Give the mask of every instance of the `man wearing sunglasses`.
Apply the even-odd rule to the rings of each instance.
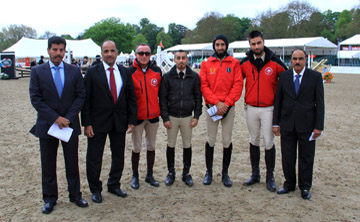
[[[150,61],[151,53],[150,47],[146,44],[139,44],[136,48],[136,58],[130,68],[132,75],[136,97],[136,102],[138,107],[137,114],[137,123],[134,129],[132,136],[133,147],[131,160],[132,164],[133,176],[131,183],[131,187],[134,189],[139,189],[139,175],[138,171],[140,156],[142,145],[142,138],[143,132],[145,129],[145,135],[147,154],[147,173],[145,181],[151,185],[158,188],[159,184],[153,177],[153,169],[155,158],[155,148],[157,131],[159,126],[160,107],[159,106],[158,93],[162,74],[160,68]]]

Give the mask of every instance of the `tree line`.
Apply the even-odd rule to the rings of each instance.
[[[266,39],[307,37],[322,36],[336,44],[340,41],[360,33],[360,4],[354,7],[350,10],[344,10],[341,12],[334,12],[330,10],[322,12],[305,1],[293,0],[286,5],[275,11],[269,10],[261,13],[252,19],[246,17],[240,18],[232,14],[225,15],[215,12],[211,12],[207,13],[196,23],[196,27],[192,30],[180,24],[172,23],[168,24],[168,30],[166,33],[164,28],[152,23],[146,18],[142,18],[138,24],[134,24],[124,23],[118,18],[113,17],[104,19],[96,23],[75,38],[69,35],[60,35],[67,39],[82,39],[91,38],[99,45],[106,39],[113,40],[121,51],[129,53],[140,43],[148,43],[155,54],[157,47],[161,41],[164,47],[167,48],[179,44],[200,43],[211,42],[214,36],[218,34],[223,34],[227,36],[230,42],[238,40],[245,40],[249,32],[253,30],[258,30],[262,31]],[[35,29],[22,25],[11,25],[8,27],[4,27],[0,33],[0,51],[9,47],[23,37],[37,38],[37,33]],[[47,31],[38,38],[42,39],[46,39],[56,34],[49,31]]]

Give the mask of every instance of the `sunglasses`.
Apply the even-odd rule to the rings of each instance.
[[[137,55],[144,56],[144,55],[148,56],[152,53],[148,52],[145,52],[141,51],[136,53],[139,54]]]

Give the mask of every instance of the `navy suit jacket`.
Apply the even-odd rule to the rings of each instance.
[[[30,131],[31,133],[40,138],[51,138],[47,133],[50,127],[55,121],[60,116],[67,118],[70,122],[70,126],[73,130],[74,135],[78,135],[81,134],[81,129],[79,119],[79,113],[81,110],[85,101],[85,91],[83,78],[81,74],[80,69],[74,66],[64,63],[64,73],[65,79],[61,99],[59,97],[53,78],[49,63],[48,62],[38,66],[34,67],[31,71],[30,87],[29,87],[31,103],[38,112],[36,124],[34,126]]]
[[[86,91],[86,97],[85,104],[81,113],[82,124],[84,127],[91,125],[95,133],[98,132],[107,133],[114,129],[118,132],[126,132],[129,124],[136,125],[137,119],[137,108],[134,87],[132,77],[128,69],[122,66],[118,66],[123,84],[116,103],[114,104],[105,71],[103,63],[100,63],[88,68],[84,80]]]
[[[279,81],[275,97],[273,117],[273,125],[280,125],[280,130],[291,131],[295,130],[296,132],[303,133],[312,132],[314,129],[323,130],[324,126],[324,92],[322,75],[318,72],[306,68],[302,78],[299,90],[297,96],[295,91],[293,75],[293,69],[285,71],[280,74]]]

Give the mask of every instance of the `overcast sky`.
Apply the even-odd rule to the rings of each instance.
[[[232,14],[241,18],[245,17],[254,18],[259,14],[270,9],[274,11],[286,6],[289,1],[285,0],[257,0],[253,1],[249,0],[183,0],[179,1],[149,0],[100,0],[96,1],[68,0],[53,1],[45,0],[17,0],[2,4],[0,12],[0,28],[7,27],[11,24],[22,24],[33,28],[37,31],[38,37],[48,31],[55,33],[58,35],[69,34],[74,38],[97,22],[110,17],[115,17],[120,18],[122,23],[138,24],[141,18],[149,18],[150,22],[160,27],[164,27],[167,32],[168,24],[174,23],[183,25],[191,29],[195,28],[197,21],[204,16],[205,13],[213,11],[218,12],[223,15]],[[322,12],[329,10],[340,12],[346,9],[349,10],[355,6],[360,4],[360,0],[316,0],[311,3],[312,6],[317,8]]]

